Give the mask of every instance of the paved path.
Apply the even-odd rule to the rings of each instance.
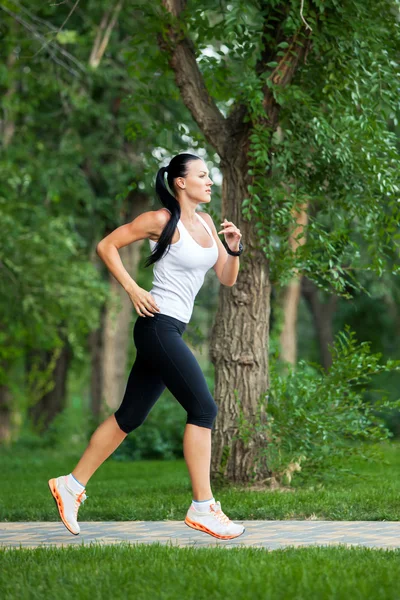
[[[80,522],[81,532],[78,536],[71,535],[61,522],[34,522],[0,523],[0,547],[32,548],[40,546],[65,546],[95,543],[104,544],[118,544],[125,541],[134,544],[147,544],[158,543],[182,547],[210,547],[214,546],[237,547],[259,547],[272,550],[289,546],[331,545],[360,546],[391,549],[400,548],[400,522],[374,521],[279,521],[235,521],[244,525],[246,529],[242,535],[232,540],[226,541],[219,540],[203,532],[194,530],[181,521]]]

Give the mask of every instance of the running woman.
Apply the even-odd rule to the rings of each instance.
[[[242,249],[240,229],[225,219],[218,234],[210,215],[203,212],[201,216],[196,210],[201,203],[210,203],[212,182],[205,162],[196,155],[183,153],[175,156],[167,167],[162,167],[156,175],[156,192],[164,208],[141,214],[131,222],[116,229],[98,244],[97,252],[111,272],[128,294],[138,315],[132,332],[137,353],[120,407],[97,428],[76,467],[70,474],[51,479],[48,483],[63,523],[72,534],[79,535],[80,529],[77,519],[79,507],[87,499],[85,487],[91,476],[122,442],[129,433],[141,426],[166,386],[187,412],[187,418],[183,441],[183,448],[193,490],[193,498],[185,519],[186,525],[221,539],[235,538],[244,532],[244,527],[231,521],[222,511],[220,502],[214,499],[210,484],[211,432],[218,410],[196,358],[181,337],[191,317],[195,298],[203,283],[206,272],[213,267],[222,284],[232,286],[236,281]],[[149,238],[151,253],[145,266],[154,263],[152,290],[148,292],[137,285],[123,266],[117,249],[144,238]],[[219,234],[224,234],[226,246],[222,245]],[[165,173],[170,190],[166,186]]]

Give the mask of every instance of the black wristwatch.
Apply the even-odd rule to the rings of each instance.
[[[225,241],[225,247],[228,254],[234,256],[239,256],[242,254],[243,250],[243,246],[241,242],[239,242],[239,249],[238,251],[234,251],[230,250],[229,246],[228,246]]]

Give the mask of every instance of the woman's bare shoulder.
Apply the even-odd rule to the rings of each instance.
[[[167,209],[163,207],[155,211],[154,212],[159,222],[165,225],[169,220],[171,217],[171,212]]]
[[[159,237],[160,237],[163,230],[170,219],[171,218],[171,214],[169,210],[165,208],[162,208],[152,212],[152,219],[154,223],[152,234],[149,236],[152,241],[158,241]]]

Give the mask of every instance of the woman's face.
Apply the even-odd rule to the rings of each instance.
[[[191,161],[187,164],[187,174],[185,178],[180,177],[176,179],[175,183],[178,192],[184,191],[189,199],[199,202],[206,203],[210,202],[211,196],[211,187],[213,183],[209,176],[209,172],[207,166],[202,159]]]

